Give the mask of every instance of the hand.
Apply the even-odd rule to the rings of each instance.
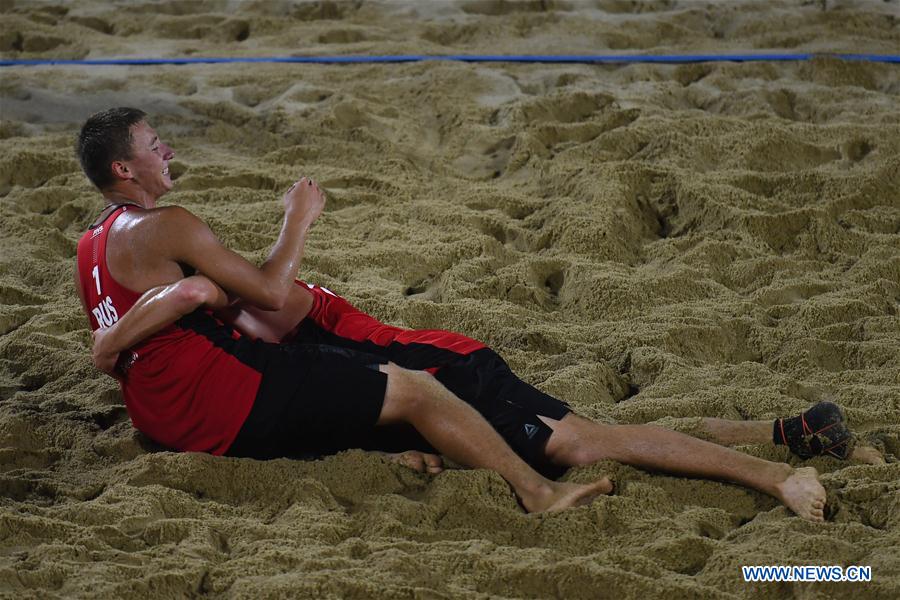
[[[100,329],[92,332],[93,343],[92,352],[92,362],[97,369],[105,373],[114,377],[117,375],[116,368],[119,356],[118,352],[112,353],[107,351],[105,348],[104,340],[109,331],[105,329]]]
[[[316,220],[323,210],[326,200],[325,195],[316,183],[311,179],[304,177],[292,185],[283,197],[286,216],[291,219],[297,219],[308,227]]]

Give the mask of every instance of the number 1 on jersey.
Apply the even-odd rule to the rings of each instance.
[[[95,265],[92,270],[92,275],[95,281],[97,293],[99,297],[101,294],[101,289],[99,275],[99,265]]]

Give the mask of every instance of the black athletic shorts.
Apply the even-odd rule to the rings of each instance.
[[[387,384],[387,375],[379,371],[378,366],[385,361],[341,348],[317,344],[284,344],[279,347],[280,354],[271,361],[263,375],[262,382],[251,410],[226,455],[266,459],[282,457],[313,457],[359,446],[357,441],[370,434],[380,416]]]
[[[520,380],[500,356],[486,346],[462,354],[433,343],[408,342],[411,332],[404,329],[403,342],[387,341],[382,334],[368,339],[351,339],[342,328],[325,319],[306,318],[300,325],[293,340],[279,346],[280,353],[263,375],[263,381],[252,409],[227,455],[260,458],[317,456],[351,448],[396,452],[413,449],[434,452],[425,439],[409,426],[376,426],[384,401],[387,376],[378,370],[379,365],[392,362],[409,369],[426,370],[456,395],[478,410],[511,447],[536,470],[553,479],[567,470],[550,462],[545,455],[545,445],[552,431],[538,416],[559,420],[571,411],[569,406]],[[377,321],[353,308],[353,319]],[[342,302],[348,313],[352,307],[342,299],[334,300],[325,295],[325,301]],[[447,332],[463,341],[468,338]],[[381,334],[387,326],[378,324]]]
[[[434,377],[456,395],[477,409],[518,455],[545,477],[556,479],[568,469],[548,461],[545,451],[546,443],[553,431],[538,416],[559,420],[571,412],[569,405],[520,380],[510,369],[502,358],[488,347],[460,357],[436,371]],[[389,428],[377,427],[367,441],[368,448],[397,452],[409,449],[435,452],[433,448],[412,427],[398,427]]]

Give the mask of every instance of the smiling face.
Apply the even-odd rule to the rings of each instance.
[[[113,169],[123,174],[130,184],[135,185],[144,193],[155,199],[160,197],[173,187],[173,183],[169,173],[169,160],[174,157],[174,151],[160,140],[154,129],[144,121],[132,125],[131,132],[133,141],[130,160],[119,161],[119,170],[115,164]]]

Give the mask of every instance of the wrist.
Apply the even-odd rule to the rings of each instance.
[[[290,208],[285,211],[285,222],[288,224],[292,224],[301,227],[304,231],[309,229],[314,221],[316,219],[310,215],[309,211],[297,208]]]
[[[298,218],[290,223],[289,225],[292,229],[291,235],[305,235],[309,230],[312,225],[313,220],[308,218]]]
[[[115,340],[111,329],[107,328],[105,329],[99,329],[93,333],[93,351],[94,355],[107,357],[116,355],[118,352],[113,351]]]
[[[102,364],[105,363],[114,364],[117,360],[120,353],[116,352],[101,351],[99,352],[95,352],[95,362]]]

